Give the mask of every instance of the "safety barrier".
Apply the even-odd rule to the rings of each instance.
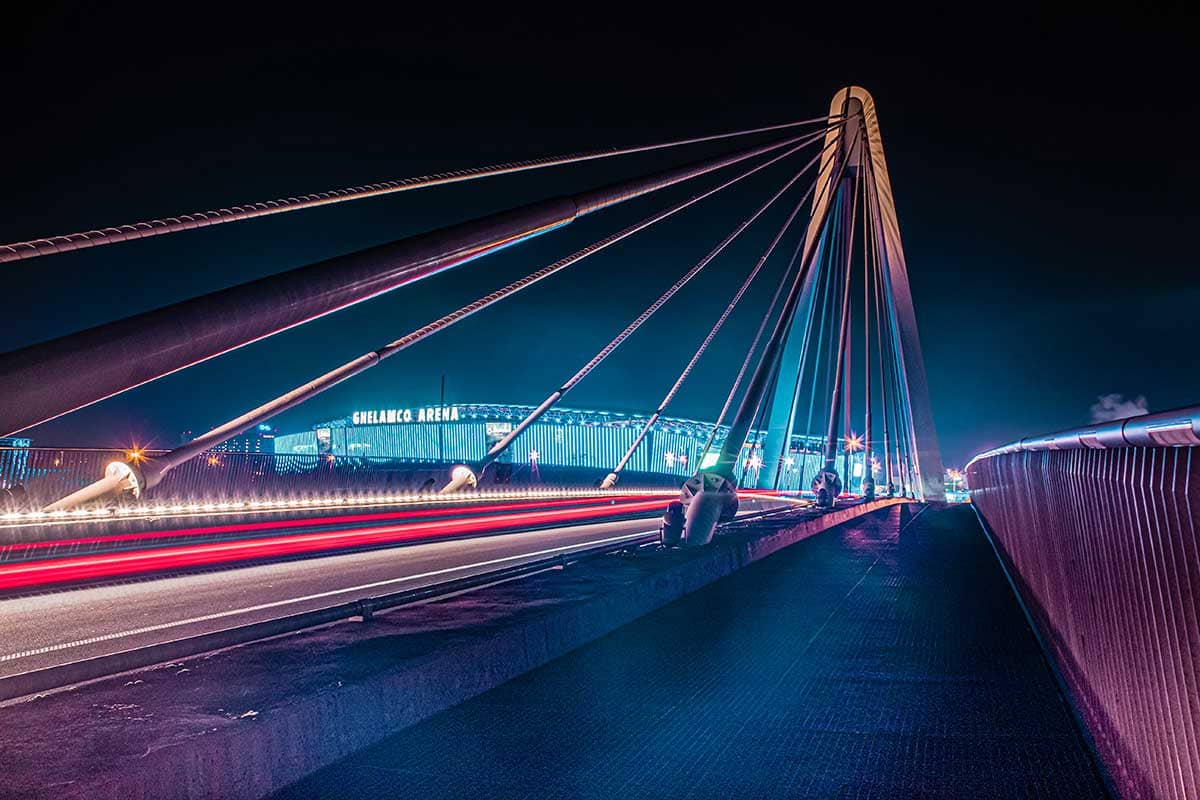
[[[1200,507],[1200,406],[1025,439],[976,457],[966,468],[971,495],[1070,693],[1071,698],[1116,791],[1123,797],[1200,798],[1200,540],[1196,526]]]

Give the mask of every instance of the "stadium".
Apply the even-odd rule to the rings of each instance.
[[[533,406],[501,404],[458,404],[446,406],[404,406],[353,410],[344,417],[314,425],[311,429],[294,433],[278,433],[273,441],[276,456],[325,456],[393,469],[401,464],[425,465],[479,462],[490,447],[533,410]],[[494,469],[501,480],[515,479],[526,482],[565,476],[595,484],[615,466],[647,423],[648,416],[606,411],[553,408],[519,437]],[[698,463],[715,461],[715,446],[705,458],[705,445],[713,431],[713,423],[687,419],[660,417],[625,468],[623,483],[675,485],[695,472]],[[781,473],[779,489],[804,489],[819,466],[820,437],[793,436]],[[760,431],[751,431],[738,468],[742,485],[755,486],[763,457]],[[729,428],[719,426],[712,444],[720,445]],[[854,472],[861,475],[861,456]]]

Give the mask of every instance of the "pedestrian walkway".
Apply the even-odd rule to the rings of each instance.
[[[969,506],[924,509],[910,519],[898,506],[805,540],[564,657],[331,766],[280,794],[278,798],[573,798],[1057,798],[1104,798],[1104,789],[1008,584]]]

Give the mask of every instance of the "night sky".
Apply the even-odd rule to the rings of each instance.
[[[277,17],[208,7],[85,10],[49,5],[5,20],[0,239],[5,242],[473,165],[757,126],[823,114],[840,85],[863,84],[876,100],[906,250],[939,439],[948,465],[1006,440],[1083,423],[1100,394],[1144,395],[1152,411],[1200,402],[1200,271],[1195,243],[1199,170],[1193,20],[1162,14],[1123,19],[1033,17],[996,4],[990,17],[956,19],[949,9],[900,18],[784,16],[734,7],[711,19],[697,7],[676,18],[592,4],[546,17],[511,6],[438,19],[407,8],[388,16],[342,4],[280,7]],[[2,351],[300,265],[555,194],[581,190],[730,148],[719,144],[433,189],[3,266]],[[362,408],[435,403],[443,372],[450,402],[536,403],[555,388],[791,174],[786,167],[769,172],[455,327],[278,419],[291,431]],[[38,444],[171,446],[183,429],[203,430],[687,195],[686,187],[653,195],[114,398],[28,432]],[[651,411],[788,211],[782,203],[563,403],[571,407]],[[783,263],[778,255],[672,407],[673,415],[713,419]]]

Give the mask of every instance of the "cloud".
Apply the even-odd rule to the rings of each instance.
[[[1090,409],[1092,423],[1098,423],[1130,417],[1144,415],[1149,413],[1145,396],[1141,395],[1131,400],[1125,400],[1121,394],[1115,393],[1100,396]]]

